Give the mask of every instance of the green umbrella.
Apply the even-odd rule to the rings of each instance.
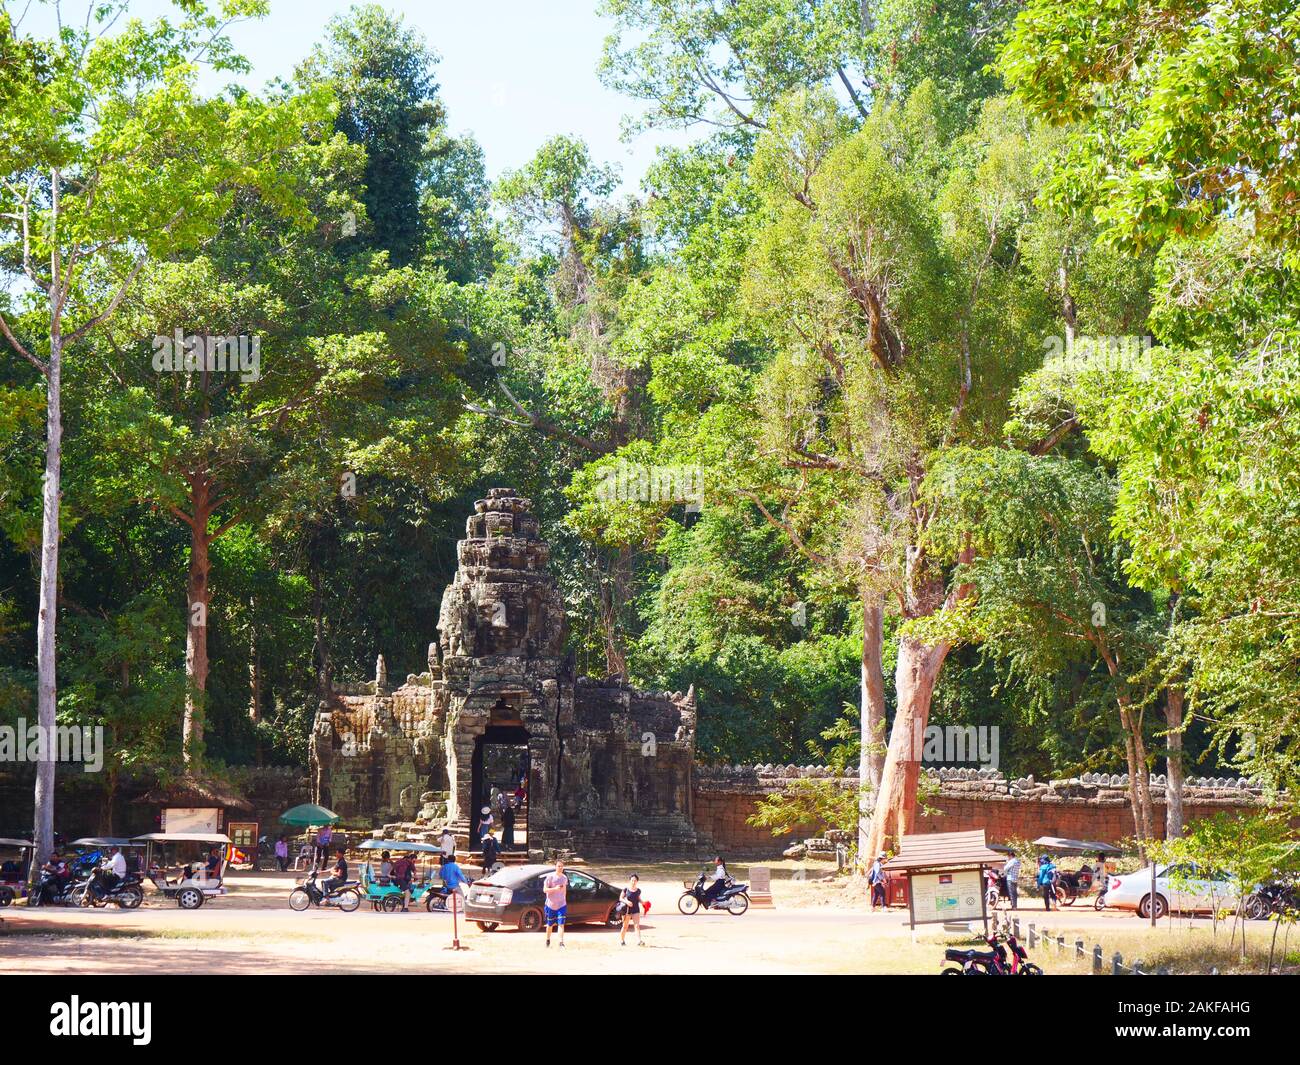
[[[282,813],[279,820],[286,824],[310,827],[336,823],[339,819],[339,815],[321,806],[309,803],[296,806]]]

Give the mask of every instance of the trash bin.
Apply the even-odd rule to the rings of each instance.
[[[888,905],[904,907],[908,906],[908,882],[906,876],[886,874],[886,899]]]

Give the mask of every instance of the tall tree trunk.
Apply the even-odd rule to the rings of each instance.
[[[1129,696],[1121,695],[1118,700],[1121,722],[1124,732],[1126,762],[1129,780],[1129,796],[1134,818],[1135,832],[1138,841],[1140,854],[1145,858],[1147,841],[1153,838],[1149,785],[1145,746],[1142,741],[1140,719],[1132,711]]]
[[[113,809],[115,804],[118,785],[118,771],[115,767],[106,771],[104,802],[99,812],[98,829],[99,834],[106,837],[113,836]]]
[[[1141,808],[1141,816],[1147,839],[1156,839],[1154,810],[1150,786],[1151,769],[1145,739],[1143,735],[1143,712],[1130,709],[1129,716],[1133,732],[1135,756],[1138,763],[1137,791]]]
[[[896,675],[897,709],[881,779],[867,853],[874,856],[913,831],[923,739],[935,685],[949,648],[947,642],[931,647],[909,636],[900,637]]]
[[[870,839],[872,823],[872,807],[881,784],[885,759],[883,745],[886,716],[883,670],[882,666],[884,607],[883,596],[878,592],[863,590],[863,638],[861,662],[861,678],[858,857],[864,868],[870,859]]]
[[[62,341],[59,309],[61,281],[56,252],[51,300],[50,354],[47,382],[47,439],[43,491],[42,537],[37,636],[38,722],[44,738],[37,767],[34,794],[33,848],[29,876],[34,883],[39,877],[40,867],[52,851],[55,773],[55,731],[57,694],[56,653],[57,598],[59,569],[61,480],[61,391]],[[57,225],[59,179],[56,171],[53,183],[54,224]]]
[[[1166,690],[1165,713],[1167,736],[1166,767],[1166,839],[1180,838],[1184,831],[1184,810],[1183,806],[1184,784],[1183,741],[1184,691],[1181,685],[1173,684]]]
[[[196,477],[192,482],[193,515],[187,593],[187,632],[186,665],[187,689],[183,729],[184,758],[187,766],[198,770],[202,764],[204,733],[204,700],[209,667],[207,640],[209,599],[210,550],[211,538],[209,523],[211,516],[210,484],[203,477]]]
[[[256,727],[261,721],[262,687],[262,672],[260,666],[260,652],[255,628],[250,621],[255,608],[255,600],[250,598],[249,603],[250,616],[249,637],[250,700],[249,709],[249,718],[255,729],[255,760],[258,767],[263,764],[263,752],[260,732]]]
[[[1129,781],[1128,787],[1140,855],[1145,858],[1147,841],[1153,838],[1153,822],[1147,754],[1142,732],[1142,716],[1133,711],[1130,698],[1125,689],[1120,674],[1119,659],[1112,651],[1108,642],[1103,635],[1096,638],[1096,647],[1110,675],[1121,688],[1117,700],[1124,737],[1126,763]]]
[[[626,654],[623,644],[620,624],[624,607],[632,595],[633,569],[633,557],[631,548],[622,545],[610,558],[609,574],[602,591],[602,603],[601,618],[605,648],[607,675],[618,674],[623,676],[627,675]]]
[[[317,666],[317,692],[318,702],[327,702],[332,689],[332,662],[330,654],[328,633],[325,620],[323,578],[316,565],[312,564],[310,572],[313,594],[313,604],[315,647]]]

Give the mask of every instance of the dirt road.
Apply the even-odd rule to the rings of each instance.
[[[935,972],[942,961],[942,941],[962,939],[937,928],[920,933],[915,943],[902,911],[872,914],[840,903],[828,884],[775,881],[776,909],[754,909],[740,918],[713,912],[686,917],[675,911],[681,880],[644,878],[643,887],[653,906],[643,925],[646,947],[620,946],[617,932],[592,926],[570,928],[565,949],[545,948],[543,935],[460,926],[462,950],[451,951],[452,919],[442,913],[381,914],[364,907],[351,915],[328,909],[294,913],[285,905],[293,876],[258,874],[230,878],[232,894],[186,912],[153,896],[138,911],[10,908],[0,912],[0,968],[10,972],[55,973],[374,973],[383,972],[458,973],[798,973]],[[1140,922],[1116,915],[1066,911],[1049,922],[1038,912],[1024,910],[1021,917],[1058,930],[1134,929]],[[611,869],[594,870],[618,881]]]

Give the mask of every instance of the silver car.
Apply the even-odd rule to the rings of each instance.
[[[1223,908],[1236,908],[1240,890],[1228,875],[1211,870],[1202,871],[1193,862],[1157,866],[1155,885],[1155,911],[1158,919],[1172,910],[1178,912],[1213,912]],[[1131,910],[1143,918],[1150,918],[1152,902],[1152,866],[1121,876],[1110,875],[1105,898],[1105,909]]]

